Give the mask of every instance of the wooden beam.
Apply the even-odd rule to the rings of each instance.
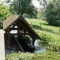
[[[25,52],[25,51],[16,38],[15,39],[15,40],[21,51]]]
[[[8,28],[11,30],[18,30],[18,28]],[[19,31],[23,31],[23,29],[19,28]]]
[[[20,34],[25,36],[26,35],[30,35],[27,33],[18,33]]]
[[[30,33],[31,32],[27,29],[26,28],[22,23],[20,25],[27,31],[30,37],[31,37],[34,41],[36,37]]]
[[[8,40],[7,45],[8,43],[8,48],[10,48],[10,31],[9,28],[7,32],[8,36]]]

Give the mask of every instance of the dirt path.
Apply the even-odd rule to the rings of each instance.
[[[0,60],[5,60],[5,53],[4,42],[4,31],[0,29]]]

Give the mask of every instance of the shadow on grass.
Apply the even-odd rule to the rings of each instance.
[[[47,23],[40,23],[43,25],[49,26],[60,27],[60,24],[59,26],[55,25],[51,25]]]
[[[47,23],[39,23],[43,25],[48,25],[49,27],[49,24]]]
[[[37,25],[33,25],[33,28],[38,30],[47,31],[45,32],[55,33],[56,34],[54,31],[47,28],[43,28]]]
[[[41,29],[41,27],[37,25],[33,25],[34,30],[35,29],[39,29],[37,30]]]

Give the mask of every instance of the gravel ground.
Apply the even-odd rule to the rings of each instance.
[[[0,31],[0,60],[5,60],[5,48],[4,45],[5,47],[4,42],[4,32],[1,28]]]

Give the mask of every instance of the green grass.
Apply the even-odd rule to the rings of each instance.
[[[27,19],[29,18],[26,19],[31,26],[32,24],[32,27],[41,37],[43,33],[47,35],[47,37],[51,36],[52,37],[51,42],[60,42],[60,30],[59,32],[60,27],[48,25],[48,23],[46,21],[37,19]]]
[[[60,49],[60,30],[59,32],[60,27],[56,26],[54,26],[48,25],[48,24],[45,20],[33,19],[26,19],[31,26],[32,24],[32,27],[41,37],[44,42],[44,47],[45,45],[48,50],[57,52],[58,51],[59,53]],[[47,43],[46,44],[46,42],[47,42]]]
[[[6,60],[60,60],[60,54],[55,52],[48,52],[44,53],[35,54],[31,53],[15,53],[11,54],[6,57]]]

